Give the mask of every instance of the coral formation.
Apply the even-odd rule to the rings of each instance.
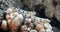
[[[59,28],[60,30],[60,0],[0,0],[0,31],[4,30],[2,31],[7,32],[56,32],[56,30],[54,30],[57,29],[57,31],[59,31],[60,32],[58,29],[57,28]],[[54,29],[54,25],[56,27],[56,28],[55,27]]]

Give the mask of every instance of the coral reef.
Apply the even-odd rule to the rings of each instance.
[[[41,18],[35,16],[36,15],[36,12],[33,11],[25,11],[25,10],[23,10],[21,11],[21,8],[20,11],[21,11],[21,13],[18,13],[18,11],[17,12],[12,12],[15,11],[12,8],[9,8],[6,10],[6,20],[3,20],[2,23],[1,28],[6,31],[9,29],[7,28],[7,22],[10,30],[10,32],[17,32],[17,31],[20,31],[20,32],[28,32],[29,30],[30,32],[34,30],[36,30],[37,32],[45,32],[46,31],[46,32],[53,32],[52,27],[49,23],[51,21],[47,19]],[[20,29],[18,30],[18,28]],[[4,24],[4,23],[6,23]],[[35,27],[34,26],[35,25]],[[24,21],[23,20],[24,20]],[[30,30],[31,30],[31,31]]]
[[[0,0],[0,31],[4,31],[4,32],[57,32],[57,31],[60,32],[59,29],[60,29],[60,9],[59,9],[60,8],[60,0]],[[55,28],[56,27],[56,28]],[[58,28],[58,29],[57,29]],[[55,30],[56,29],[56,30]]]

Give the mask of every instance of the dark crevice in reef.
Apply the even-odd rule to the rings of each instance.
[[[37,17],[46,18],[45,15],[44,11],[45,13],[45,7],[42,5],[36,5],[35,7],[35,11],[37,14],[36,15]]]
[[[60,29],[60,23],[54,16],[51,20],[50,18],[51,22],[49,23],[53,26],[58,27],[56,28]]]
[[[30,11],[31,10],[27,5],[23,5],[22,9],[25,10]]]
[[[6,32],[6,31],[0,28],[0,32]]]
[[[3,8],[1,6],[2,2],[0,2],[0,9],[3,10]]]
[[[57,2],[53,0],[53,4],[55,8],[57,4]]]

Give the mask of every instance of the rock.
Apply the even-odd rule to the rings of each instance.
[[[22,2],[21,0],[12,0],[16,3],[13,3],[14,8],[15,7],[19,7],[22,8],[23,7]]]
[[[56,17],[59,22],[60,20],[60,8],[59,10],[60,6],[60,5],[58,5],[56,6],[55,17]]]
[[[44,1],[44,3],[46,7],[45,13],[46,17],[51,18],[53,18],[54,13],[55,9],[52,3],[52,0],[48,0]]]
[[[34,9],[35,5],[42,3],[43,0],[23,0],[24,7],[23,5],[24,9],[29,10],[33,10],[31,11],[35,10],[35,7]]]
[[[60,0],[53,0],[56,1],[58,3],[60,3]]]

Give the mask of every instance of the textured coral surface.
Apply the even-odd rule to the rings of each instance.
[[[60,0],[0,0],[0,31],[3,32],[60,32]]]

